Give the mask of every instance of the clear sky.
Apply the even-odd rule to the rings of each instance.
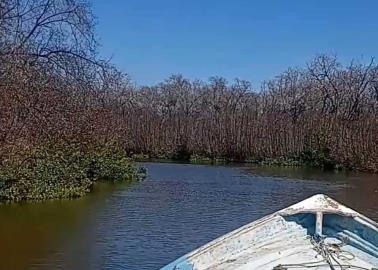
[[[100,52],[103,57],[112,58],[117,67],[127,73],[139,84],[151,85],[162,81],[172,74],[182,73],[186,77],[206,80],[210,76],[219,75],[231,80],[237,78],[249,80],[257,87],[263,80],[272,78],[290,66],[302,66],[318,53],[336,53],[343,62],[356,58],[366,62],[372,55],[378,57],[378,0],[264,0],[259,1],[249,0],[90,0],[98,20],[97,34],[102,45]]]

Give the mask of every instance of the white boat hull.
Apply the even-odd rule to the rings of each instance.
[[[256,269],[261,270],[319,269],[378,269],[378,227],[377,223],[323,195],[316,195],[301,202],[246,225],[209,243],[193,251],[162,268],[162,270],[249,270]]]

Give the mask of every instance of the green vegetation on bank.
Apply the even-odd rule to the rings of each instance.
[[[153,159],[158,159],[182,161],[189,161],[195,164],[223,164],[231,162],[243,162],[263,165],[284,166],[305,166],[318,167],[326,169],[352,169],[341,166],[329,156],[329,151],[304,150],[300,155],[288,157],[268,158],[248,158],[236,160],[226,156],[218,157],[187,153],[183,154],[168,154],[156,156],[143,154],[135,154],[130,157],[119,146],[110,144],[99,147],[91,147],[78,143],[55,143],[57,142],[16,151],[9,159],[4,159],[0,171],[0,201],[7,202],[34,201],[50,199],[78,198],[91,191],[95,183],[99,181],[140,181],[145,175],[144,169],[138,169],[132,161],[145,161]]]
[[[182,157],[180,157],[176,154],[166,155],[159,155],[137,154],[132,155],[131,158],[136,161],[149,161],[160,160],[183,161],[189,162],[195,164],[210,164],[215,165],[231,163],[246,163],[271,166],[298,167],[311,167],[320,168],[328,170],[354,170],[357,168],[353,168],[340,164],[335,160],[330,157],[329,152],[326,148],[320,151],[318,150],[306,149],[298,155],[282,156],[274,158],[264,157],[237,159],[225,156],[221,157],[216,157],[209,155],[192,154],[188,153]]]
[[[127,158],[125,153],[114,148],[110,147],[105,147],[83,151],[79,145],[65,143],[39,146],[34,148],[28,153],[23,153],[22,158],[8,160],[4,161],[0,169],[0,201],[14,202],[52,199],[75,198],[80,197],[89,192],[97,181],[138,181],[144,177],[144,170],[136,168],[130,158]]]

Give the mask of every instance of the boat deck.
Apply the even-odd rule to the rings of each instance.
[[[323,195],[316,195],[306,200],[246,225],[207,244],[178,259],[165,267],[161,270],[289,270],[293,269],[338,270],[378,270],[378,226],[375,222]]]
[[[268,224],[261,228],[261,232],[256,232],[256,234],[263,233],[264,230],[271,230],[274,225],[275,229],[269,237],[262,237],[260,242],[257,235],[257,239],[245,249],[238,252],[217,264],[211,265],[209,258],[206,259],[201,256],[195,265],[202,265],[206,268],[199,268],[197,269],[216,270],[230,270],[275,269],[279,270],[290,269],[302,269],[329,270],[330,266],[315,249],[316,248],[307,230],[300,225],[293,221],[288,222],[282,217],[278,216]],[[359,266],[355,269],[373,269],[373,257],[367,258],[357,249],[348,245],[341,247],[339,255],[336,259],[345,269],[353,269],[352,266]],[[341,269],[335,261],[332,261],[336,269]],[[368,258],[372,262],[367,262]]]

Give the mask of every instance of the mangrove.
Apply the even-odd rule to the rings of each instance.
[[[99,56],[95,29],[96,20],[87,1],[79,0],[43,0],[27,1],[5,0],[0,2],[0,201],[16,201],[79,197],[89,192],[97,181],[138,180],[145,174],[138,170],[133,161],[142,157],[186,160],[194,162],[247,162],[291,166],[311,166],[335,169],[343,168],[378,173],[378,66],[373,57],[369,62],[352,60],[348,65],[342,64],[334,55],[317,55],[302,68],[292,68],[257,87],[247,80],[236,79],[232,83],[217,75],[206,81],[188,79],[181,75],[173,75],[159,84],[150,86],[138,86],[127,75]]]

